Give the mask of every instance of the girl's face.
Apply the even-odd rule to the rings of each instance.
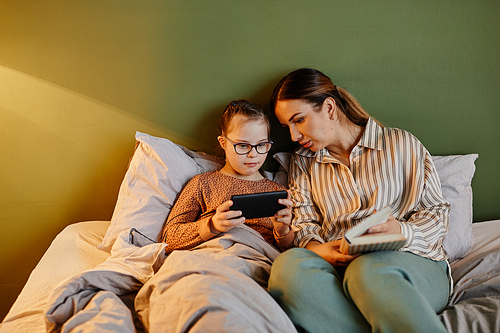
[[[314,106],[311,104],[299,99],[278,101],[275,108],[275,113],[279,121],[284,127],[288,127],[292,140],[298,142],[304,147],[316,152],[329,145],[335,140],[335,123],[331,118],[335,109],[335,102],[331,99],[327,98],[319,110],[315,110]]]
[[[264,177],[258,172],[267,157],[267,153],[263,154],[257,153],[256,148],[252,148],[250,152],[242,155],[236,153],[234,144],[241,143],[252,145],[258,145],[269,141],[267,125],[262,120],[248,120],[245,116],[237,115],[232,118],[227,134],[218,137],[219,142],[225,153],[226,159],[226,163],[222,170],[227,174],[237,178],[251,180],[259,180]]]

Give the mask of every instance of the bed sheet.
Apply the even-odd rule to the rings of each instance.
[[[91,221],[76,223],[68,226],[56,237],[36,267],[32,272],[25,286],[0,327],[0,333],[13,332],[46,332],[44,316],[48,296],[58,283],[85,271],[91,269],[104,262],[109,256],[108,252],[100,251],[96,247],[101,241],[109,225],[109,221]],[[500,248],[500,220],[473,223],[473,233],[475,240],[475,244],[469,255],[463,259],[457,260],[451,263],[452,271],[461,269],[471,257],[479,256],[483,254]]]
[[[451,262],[452,274],[454,281],[454,289],[450,298],[449,307],[439,315],[448,332],[457,333],[500,333],[500,220],[477,223],[473,224],[473,233],[475,240],[475,244],[471,252],[465,258]]]
[[[103,262],[109,257],[109,253],[97,249],[97,245],[100,243],[109,225],[110,221],[90,221],[71,224],[57,235],[31,274],[26,284],[1,325],[0,332],[46,332],[44,317],[44,312],[50,292],[55,288],[58,283],[84,271],[93,268]]]
[[[498,220],[494,220],[482,222],[477,222],[472,224],[473,230],[474,245],[470,253],[465,257],[473,257],[500,247],[500,219]],[[453,271],[464,263],[463,259],[453,261],[450,265]]]

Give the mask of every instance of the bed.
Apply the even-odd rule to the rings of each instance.
[[[168,140],[136,132],[137,146],[122,183],[111,221],[88,221],[71,224],[58,234],[31,274],[21,293],[0,326],[0,332],[30,332],[111,331],[128,332],[159,331],[186,332],[227,331],[250,332],[294,332],[295,328],[281,309],[266,292],[267,279],[272,262],[279,252],[263,240],[261,236],[246,226],[236,228],[189,251],[175,251],[166,258],[164,254],[164,244],[156,243],[164,222],[177,195],[187,181],[196,174],[221,168],[222,161],[206,153],[192,151]],[[471,183],[475,170],[476,154],[462,155],[432,156],[442,184],[443,196],[451,203],[450,226],[444,245],[450,257],[454,287],[448,306],[439,316],[449,332],[500,332],[500,219],[472,224],[472,192]],[[265,172],[266,177],[285,184],[290,153],[278,153],[273,156],[281,164],[278,172]]]

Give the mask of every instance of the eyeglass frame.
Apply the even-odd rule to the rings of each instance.
[[[267,141],[259,143],[255,145],[254,145],[247,143],[236,143],[231,140],[224,135],[221,135],[226,139],[233,145],[235,153],[239,155],[246,155],[250,153],[254,148],[257,153],[262,155],[267,154],[270,150],[273,144],[273,142],[271,141]],[[237,150],[237,146],[239,145],[247,145],[251,147],[248,151],[244,153],[239,153]],[[262,153],[258,151],[257,147],[263,144],[270,144],[269,148],[266,152]]]

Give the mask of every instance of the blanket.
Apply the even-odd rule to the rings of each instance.
[[[100,331],[135,332],[133,321],[134,316],[124,300],[131,294],[140,289],[144,283],[150,279],[162,264],[165,258],[164,251],[166,244],[150,242],[146,245],[136,229],[131,229],[122,232],[118,237],[107,260],[93,269],[86,271],[60,283],[50,294],[45,314],[47,332],[69,332],[77,328],[81,332]]]
[[[452,275],[455,282],[454,289],[449,302],[449,307],[443,311],[440,315],[441,320],[449,332],[458,333],[468,333],[472,332],[489,333],[500,333],[500,249],[494,249],[460,261],[459,265],[452,266]]]
[[[166,258],[162,257],[165,244],[148,244],[141,247],[130,244],[130,237],[125,233],[120,235],[112,251],[110,259],[94,269],[78,275],[60,284],[51,294],[46,312],[47,332],[68,332],[75,330],[80,332],[103,331],[137,332],[137,328],[153,332],[297,332],[289,318],[266,291],[271,264],[280,253],[252,229],[243,225],[187,251],[175,251]],[[135,306],[127,306],[123,298],[136,292]]]

